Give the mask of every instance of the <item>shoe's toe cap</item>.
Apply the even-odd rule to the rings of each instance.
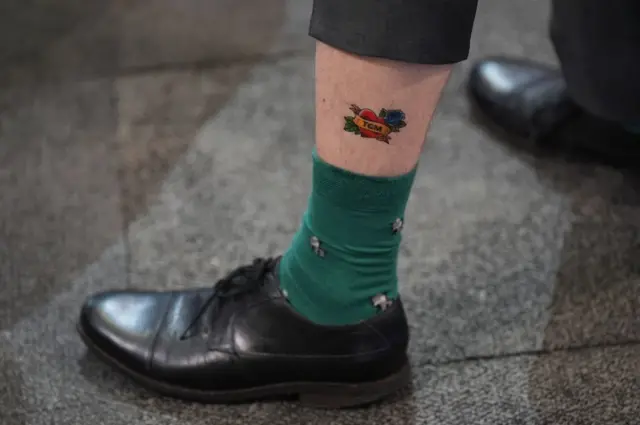
[[[547,108],[547,104],[554,104],[563,98],[564,84],[559,72],[542,64],[525,60],[502,58],[490,58],[481,61],[474,65],[469,76],[468,89],[471,97],[479,107],[482,112],[491,118],[494,123],[516,134],[527,136],[536,131],[535,127],[534,116],[539,110]]]
[[[532,61],[496,57],[482,60],[475,64],[472,69],[469,78],[469,90],[475,95],[485,100],[493,102],[502,100],[506,97],[520,91],[524,87],[537,80],[544,79],[548,77],[554,78],[559,76],[557,71],[546,66]]]
[[[120,291],[96,294],[88,298],[82,308],[78,325],[79,331],[89,348],[131,370],[144,370],[150,365],[155,336],[162,325],[163,320],[172,298],[172,293],[161,293]]]

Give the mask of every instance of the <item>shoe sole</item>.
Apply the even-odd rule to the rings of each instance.
[[[144,387],[164,396],[190,401],[215,404],[227,404],[249,402],[270,399],[290,399],[293,395],[303,405],[315,408],[330,409],[337,409],[366,406],[380,401],[400,392],[411,384],[411,370],[408,360],[399,371],[381,380],[361,383],[303,382],[287,382],[235,390],[219,391],[198,390],[174,385],[147,377],[129,368],[102,350],[87,336],[78,323],[77,331],[88,348],[106,363],[122,372]]]

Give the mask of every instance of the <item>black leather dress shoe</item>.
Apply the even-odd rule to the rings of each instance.
[[[238,268],[212,288],[167,292],[116,291],[103,293],[90,297],[82,308],[78,329],[87,346],[105,360],[147,387],[165,395],[196,401],[219,403],[250,401],[267,398],[283,398],[298,397],[301,402],[319,407],[335,408],[363,405],[385,398],[408,385],[411,375],[407,358],[408,330],[405,314],[400,300],[394,301],[372,319],[348,326],[323,326],[312,323],[294,311],[279,288],[277,273],[277,259],[258,259],[251,265]]]
[[[479,112],[489,119],[489,123],[495,125],[511,134],[529,139],[541,147],[567,152],[585,154],[593,159],[617,165],[640,166],[640,137],[625,130],[621,125],[594,116],[585,111],[571,100],[561,73],[557,70],[541,64],[526,60],[496,57],[483,60],[477,63],[471,71],[468,82],[469,93]]]

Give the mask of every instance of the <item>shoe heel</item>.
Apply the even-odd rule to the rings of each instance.
[[[309,407],[327,409],[335,409],[365,406],[380,401],[406,388],[410,385],[412,378],[410,365],[408,363],[399,371],[381,380],[372,382],[353,384],[338,384],[332,383],[318,388],[314,388],[300,393],[299,398],[300,403]]]

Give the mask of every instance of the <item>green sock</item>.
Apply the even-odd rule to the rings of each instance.
[[[397,263],[404,213],[415,174],[415,169],[407,174],[396,177],[375,177],[356,174],[333,166],[323,161],[313,152],[313,182],[307,210],[303,217],[301,226],[281,261],[279,271],[281,286],[289,301],[296,310],[313,322],[326,325],[342,325],[355,323],[372,317],[382,309],[374,304],[373,298],[393,300],[398,295]]]

